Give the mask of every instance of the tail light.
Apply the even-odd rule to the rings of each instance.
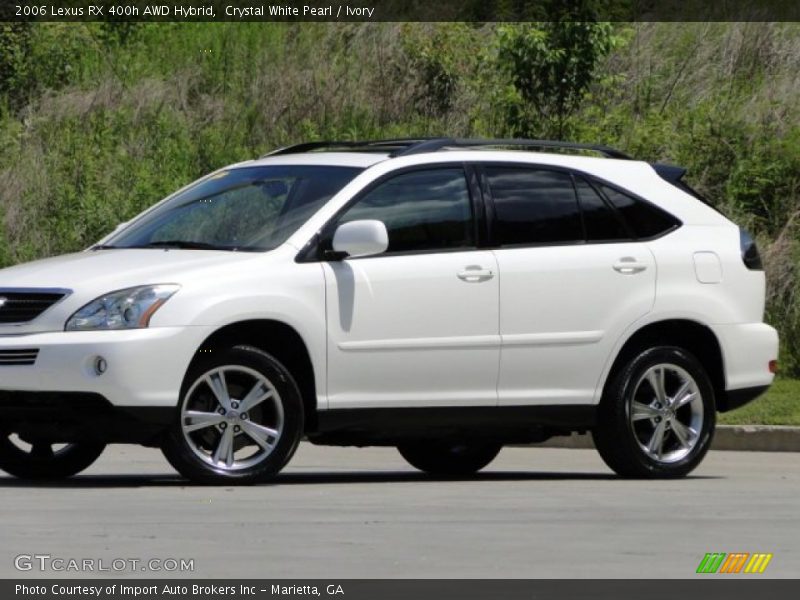
[[[743,229],[740,228],[740,246],[742,259],[746,267],[751,270],[763,270],[763,265],[755,241],[749,233]]]

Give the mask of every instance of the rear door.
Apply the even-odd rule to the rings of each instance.
[[[602,370],[617,339],[628,326],[652,309],[655,293],[656,270],[653,255],[643,243],[635,240],[618,213],[587,181],[564,170],[516,165],[485,165],[482,170],[493,213],[492,235],[500,276],[500,331],[502,343],[498,391],[500,405],[532,405],[587,404],[592,402]]]

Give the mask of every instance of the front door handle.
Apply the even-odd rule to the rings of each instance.
[[[492,270],[478,265],[471,265],[466,267],[461,271],[456,276],[463,281],[473,283],[486,281],[493,278],[494,274]]]
[[[632,257],[622,257],[613,266],[614,270],[623,274],[633,274],[641,272],[647,269],[648,265],[638,261]]]

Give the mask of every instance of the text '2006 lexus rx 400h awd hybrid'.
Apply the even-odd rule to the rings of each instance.
[[[488,465],[504,444],[541,442],[551,436],[589,430],[604,461],[621,476],[678,478],[696,468],[710,447],[717,414],[753,400],[771,384],[779,347],[775,329],[763,323],[765,278],[756,246],[748,234],[705,203],[682,180],[682,168],[636,161],[611,148],[536,140],[423,139],[299,144],[214,172],[160,202],[85,251],[0,270],[0,468],[19,477],[65,477],[87,468],[110,442],[158,446],[183,476],[206,483],[247,483],[268,480],[286,465],[302,438],[321,445],[395,445],[412,466],[434,474],[470,474]]]

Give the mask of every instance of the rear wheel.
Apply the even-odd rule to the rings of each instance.
[[[489,464],[497,455],[502,448],[501,444],[485,442],[454,442],[432,441],[417,441],[402,444],[398,446],[398,450],[405,460],[417,469],[433,475],[467,475],[475,473]]]
[[[184,476],[194,481],[214,484],[237,483],[243,484],[264,481],[277,474],[292,456],[303,433],[303,406],[298,386],[287,369],[273,357],[254,347],[237,346],[199,361],[187,374],[182,393],[178,421],[171,429],[165,440],[162,449],[169,462]]]
[[[618,474],[630,477],[671,478],[684,476],[697,467],[710,447],[715,427],[715,404],[713,386],[703,366],[693,355],[678,347],[655,347],[646,350],[634,357],[614,375],[601,403],[598,426],[593,432],[594,441],[603,460]]]
[[[84,470],[94,463],[106,446],[98,443],[81,443],[55,444],[45,441],[35,441],[31,444],[21,440],[15,435],[10,435],[0,440],[0,469],[21,479],[56,479],[70,477]]]

